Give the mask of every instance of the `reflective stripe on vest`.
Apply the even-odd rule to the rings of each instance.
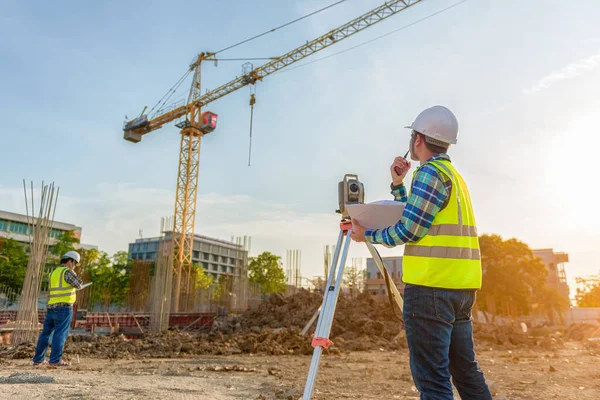
[[[48,304],[66,303],[70,304],[74,304],[76,300],[76,290],[65,280],[65,274],[68,268],[64,267],[58,267],[51,273],[50,278],[49,299]]]
[[[479,289],[481,285],[481,258],[476,223],[467,186],[462,177],[448,160],[435,160],[425,163],[434,167],[442,174],[448,177],[453,182],[446,207],[435,216],[431,227],[426,235],[418,241],[406,243],[403,260],[403,281],[410,284],[451,289]]]

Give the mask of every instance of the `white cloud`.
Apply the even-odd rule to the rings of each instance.
[[[533,94],[549,87],[558,82],[574,78],[582,75],[588,71],[598,68],[600,65],[600,53],[596,54],[569,64],[561,69],[557,70],[542,78],[534,85],[530,88],[524,90],[523,93],[527,95]]]

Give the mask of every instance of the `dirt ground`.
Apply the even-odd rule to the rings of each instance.
[[[302,393],[311,357],[304,355],[289,355],[283,356],[238,354],[229,356],[194,356],[189,358],[167,359],[111,360],[74,357],[72,366],[67,369],[32,368],[28,359],[14,360],[0,359],[0,399],[200,399],[213,400],[246,399],[298,399]],[[497,399],[600,399],[600,352],[582,348],[581,342],[567,342],[564,348],[557,350],[479,348],[478,358]],[[407,349],[394,351],[347,352],[337,355],[324,355],[322,359],[314,399],[410,399],[419,397],[410,377]],[[21,380],[35,382],[51,380],[55,383],[10,383]]]

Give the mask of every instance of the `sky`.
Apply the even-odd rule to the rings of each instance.
[[[302,275],[311,278],[323,272],[323,246],[335,244],[338,235],[337,184],[346,172],[358,174],[366,189],[366,202],[389,198],[389,164],[408,149],[409,132],[405,129],[422,109],[438,104],[451,108],[459,120],[459,143],[449,151],[454,163],[468,181],[480,232],[520,239],[534,248],[552,248],[569,253],[567,279],[599,273],[600,214],[594,210],[600,191],[595,175],[600,81],[600,9],[594,0],[505,0],[468,0],[433,16],[460,0],[426,0],[303,61],[298,64],[331,57],[269,76],[256,87],[251,167],[248,163],[249,129],[249,88],[243,88],[206,107],[220,116],[217,129],[202,140],[195,232],[224,239],[247,235],[252,236],[252,256],[266,250],[285,257],[286,248],[302,250]],[[0,209],[24,213],[22,181],[55,182],[61,190],[55,219],[83,226],[82,241],[114,254],[137,238],[158,236],[161,218],[173,213],[180,135],[173,123],[147,135],[137,144],[122,140],[123,118],[137,116],[146,105],[152,107],[179,78],[199,52],[218,50],[334,3],[330,0],[263,0],[259,2],[178,0],[168,1],[40,2],[7,0],[0,5],[0,131],[1,142]],[[279,56],[381,4],[383,0],[349,0],[309,18],[223,53],[221,57],[242,58]],[[240,75],[242,61],[220,61],[217,66],[207,62],[202,69],[202,90],[214,88]],[[352,244],[349,258],[369,255],[363,244]],[[337,55],[332,55],[396,30],[393,34]],[[382,255],[401,255],[404,248],[382,249]],[[186,97],[188,81],[172,100]]]

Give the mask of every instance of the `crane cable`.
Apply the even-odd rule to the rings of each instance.
[[[214,54],[217,54],[238,46],[240,45],[261,37],[287,26],[316,14],[319,13],[346,1],[348,0],[341,0],[313,12],[298,18],[294,20],[281,25],[257,35],[244,40],[235,44],[222,49],[215,52]]]
[[[174,84],[152,108],[147,114],[151,114],[157,107],[162,101],[163,105],[164,105],[168,99],[172,96],[191,72],[192,71],[188,69],[184,75]]]
[[[251,155],[252,141],[252,137],[253,117],[254,105],[256,101],[255,96],[256,90],[256,86],[251,86],[250,89],[250,100],[249,104],[251,108],[250,119],[250,128],[249,145],[248,166],[252,165],[251,164]],[[253,89],[254,87],[254,91],[253,93]]]
[[[288,72],[298,68],[306,66],[341,54],[357,48],[371,43],[378,40],[408,28],[435,16],[451,9],[469,0],[462,0],[454,4],[438,11],[428,15],[411,23],[374,38],[338,52],[295,66],[277,71],[272,75]]]
[[[329,5],[313,12],[264,32],[258,35],[252,37],[217,51],[214,54],[220,53],[248,42],[268,34],[297,22],[335,6],[348,0],[340,0],[335,3]],[[151,114],[160,104],[159,111],[172,96],[191,72],[189,69],[163,96],[152,108],[147,114]],[[269,60],[274,58],[243,58],[219,59],[219,61],[228,61],[253,60]]]

